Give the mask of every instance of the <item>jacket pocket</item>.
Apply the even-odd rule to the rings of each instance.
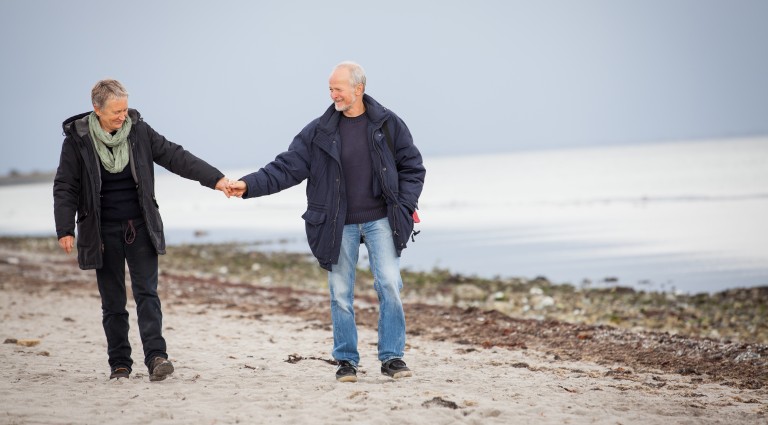
[[[322,246],[323,232],[324,225],[326,221],[326,213],[321,211],[312,210],[308,210],[301,216],[305,221],[305,226],[308,243],[311,250],[316,257],[323,258],[325,253],[321,252],[320,247]]]
[[[162,220],[159,209],[159,206],[156,199],[154,195],[151,198],[152,204],[154,208],[149,209],[147,216],[148,222],[149,220],[148,226],[151,230],[158,233],[162,233],[164,229],[163,221]]]
[[[395,238],[396,244],[396,248],[399,250],[406,248],[408,242],[414,227],[414,223],[412,213],[402,204],[398,204],[395,209],[395,232],[397,233]]]
[[[85,213],[77,218],[76,243],[78,263],[81,269],[91,269],[101,267],[101,241],[99,237],[99,223],[97,223],[93,215]]]
[[[84,220],[89,216],[89,213],[87,211],[83,213],[82,214],[78,213],[76,223],[77,224],[81,223]]]

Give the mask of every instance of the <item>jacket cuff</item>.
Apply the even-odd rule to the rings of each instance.
[[[61,237],[69,236],[73,236],[74,238],[74,232],[64,231],[57,231],[57,240],[63,238]]]
[[[254,182],[253,181],[249,182],[249,180],[253,180],[248,178],[248,176],[244,176],[239,179],[239,180],[244,182],[246,186],[245,190],[243,194],[242,199],[245,199],[251,197],[250,193],[249,195],[249,190],[251,186]]]
[[[221,178],[225,177],[225,175],[220,172],[221,171],[216,170],[217,173],[213,179],[209,182],[200,181],[201,185],[208,187],[215,190],[215,187],[218,182]]]

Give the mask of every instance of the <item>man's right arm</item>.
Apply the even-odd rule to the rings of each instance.
[[[238,181],[230,185],[230,189],[233,195],[248,198],[268,195],[276,193],[300,183],[309,176],[310,168],[310,151],[311,139],[314,132],[312,123],[306,127],[294,138],[287,151],[280,154],[274,160],[255,172],[244,176]]]

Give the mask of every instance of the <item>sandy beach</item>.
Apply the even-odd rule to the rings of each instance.
[[[322,423],[486,424],[491,423],[574,424],[768,424],[768,390],[759,375],[757,382],[723,369],[725,379],[706,369],[670,367],[662,359],[657,366],[616,359],[643,355],[644,349],[631,345],[622,356],[595,355],[595,349],[553,348],[545,336],[518,338],[516,344],[477,342],[469,334],[463,339],[422,322],[420,315],[443,317],[444,328],[450,328],[452,309],[432,310],[408,305],[406,313],[412,324],[405,356],[416,375],[396,381],[381,375],[376,355],[376,331],[367,316],[375,312],[375,302],[364,297],[359,298],[361,367],[359,383],[336,383],[330,357],[331,338],[325,293],[302,291],[273,285],[268,288],[235,282],[182,279],[166,270],[161,278],[161,298],[164,304],[164,333],[176,372],[166,381],[150,383],[142,359],[133,303],[129,301],[134,370],[129,380],[109,380],[98,293],[92,272],[78,271],[74,257],[44,252],[16,251],[0,248],[0,314],[4,344],[0,345],[0,424],[106,424],[183,423],[206,424],[261,423],[291,424]],[[609,329],[580,327],[578,339],[612,352],[622,345],[600,341],[601,333],[625,340],[653,337]],[[739,344],[745,367],[766,364],[754,361],[764,355],[765,346]],[[731,345],[695,340],[682,340],[700,351],[709,344],[724,351]],[[478,312],[474,322],[503,322],[491,312]],[[542,329],[569,329],[541,323]],[[694,358],[678,348],[678,358]],[[657,350],[662,356],[665,349],[662,343]]]

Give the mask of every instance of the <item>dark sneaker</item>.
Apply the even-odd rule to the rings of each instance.
[[[174,368],[171,362],[165,358],[158,356],[153,359],[150,365],[150,381],[161,381],[174,372]]]
[[[340,382],[357,382],[357,368],[348,361],[340,361],[336,373],[336,380]]]
[[[382,363],[381,370],[382,374],[389,376],[395,379],[412,376],[412,372],[407,366],[405,362],[401,359],[395,358]]]
[[[111,379],[116,379],[123,378],[128,379],[130,374],[130,370],[128,368],[124,367],[116,367],[111,371],[110,378]]]

